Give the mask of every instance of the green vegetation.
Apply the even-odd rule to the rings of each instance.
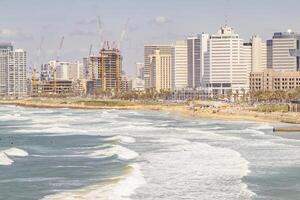
[[[288,105],[282,105],[268,104],[264,104],[262,105],[258,105],[254,110],[254,111],[261,112],[288,112]]]
[[[294,88],[296,89],[292,89],[285,91],[281,90],[273,91],[251,91],[250,93],[250,97],[251,101],[258,102],[289,102],[290,100],[300,98],[300,88]]]

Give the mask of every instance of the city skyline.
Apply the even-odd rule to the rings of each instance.
[[[297,20],[300,14],[297,13],[297,8],[300,3],[294,0],[288,0],[283,3],[266,0],[260,1],[260,6],[253,0],[239,2],[231,0],[211,2],[207,1],[188,1],[176,2],[168,0],[161,2],[156,0],[149,2],[138,3],[136,0],[130,1],[121,0],[112,2],[106,1],[72,1],[68,0],[62,1],[55,0],[50,2],[33,0],[23,2],[15,0],[9,1],[1,0],[1,17],[9,20],[0,22],[0,42],[12,42],[16,48],[24,48],[28,53],[28,67],[45,63],[55,58],[61,37],[65,35],[65,42],[61,54],[61,59],[65,61],[82,61],[82,57],[88,55],[90,43],[94,46],[94,53],[99,43],[97,24],[98,15],[103,23],[103,34],[104,40],[114,41],[118,42],[127,20],[128,22],[127,33],[121,48],[124,59],[124,68],[130,75],[134,74],[135,63],[143,61],[143,45],[151,43],[172,43],[178,40],[183,40],[187,36],[204,32],[213,33],[222,25],[227,22],[247,41],[253,35],[259,35],[265,40],[271,38],[274,32],[286,31],[288,29],[299,31],[300,24]],[[44,37],[40,59],[37,55],[42,38]],[[279,16],[278,13],[287,13]],[[168,7],[169,3],[173,6]]]

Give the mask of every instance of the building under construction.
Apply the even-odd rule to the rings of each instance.
[[[108,91],[112,92],[117,93],[121,91],[121,81],[122,61],[122,57],[118,48],[110,48],[107,42],[105,47],[101,49],[99,55],[94,55],[87,57],[89,58],[84,58],[84,63],[86,71],[86,78],[89,80],[93,80],[94,84],[94,89],[95,93],[98,92],[108,92]]]

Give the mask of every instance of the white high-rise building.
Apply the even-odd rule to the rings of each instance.
[[[20,97],[25,96],[27,95],[26,74],[26,51],[19,49],[13,50],[13,46],[9,43],[5,44],[0,44],[0,96],[7,96]]]
[[[254,72],[260,72],[264,71],[267,67],[267,47],[266,42],[262,41],[262,39],[261,38],[257,36],[253,36],[251,39],[252,50],[250,51],[252,52],[251,59],[252,63],[251,64],[251,71]]]
[[[219,29],[218,33],[210,36],[210,38],[208,41],[208,49],[205,58],[205,78],[204,83],[209,92],[225,94],[229,90],[234,91],[248,90],[249,86],[248,84],[249,74],[249,67],[246,62],[250,59],[245,57],[250,54],[245,53],[244,48],[244,41],[234,31],[231,27],[225,25]]]
[[[172,81],[172,89],[175,90],[180,90],[186,88],[187,86],[188,81],[187,80],[187,45],[185,41],[177,41],[174,45],[172,49],[172,67],[171,71]]]
[[[274,35],[272,41],[272,68],[277,71],[299,71],[300,69],[299,55],[298,55],[294,53],[300,50],[299,46],[300,34],[297,34],[289,30],[288,32],[284,32],[274,33]]]
[[[58,80],[78,80],[83,78],[83,64],[78,61],[76,62],[68,62],[58,61],[52,60],[54,61],[49,61],[48,65],[47,70],[50,70],[50,74],[52,74],[55,72],[56,77],[54,77]]]

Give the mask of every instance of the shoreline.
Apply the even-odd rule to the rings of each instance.
[[[0,100],[0,105],[12,105],[24,107],[39,108],[59,108],[82,109],[106,109],[129,110],[160,111],[174,113],[185,117],[198,118],[202,118],[219,120],[232,121],[251,121],[255,122],[276,123],[276,122],[294,124],[300,124],[300,113],[285,113],[277,112],[265,113],[254,111],[250,111],[249,109],[237,107],[233,106],[229,108],[216,110],[211,108],[193,110],[189,109],[187,105],[175,104],[149,104],[126,102],[129,104],[119,105],[115,103],[117,105],[108,105],[109,103],[118,101],[95,100],[91,101],[85,100],[57,99],[25,99],[23,100]],[[91,102],[95,103],[100,102],[105,105],[87,105]]]

